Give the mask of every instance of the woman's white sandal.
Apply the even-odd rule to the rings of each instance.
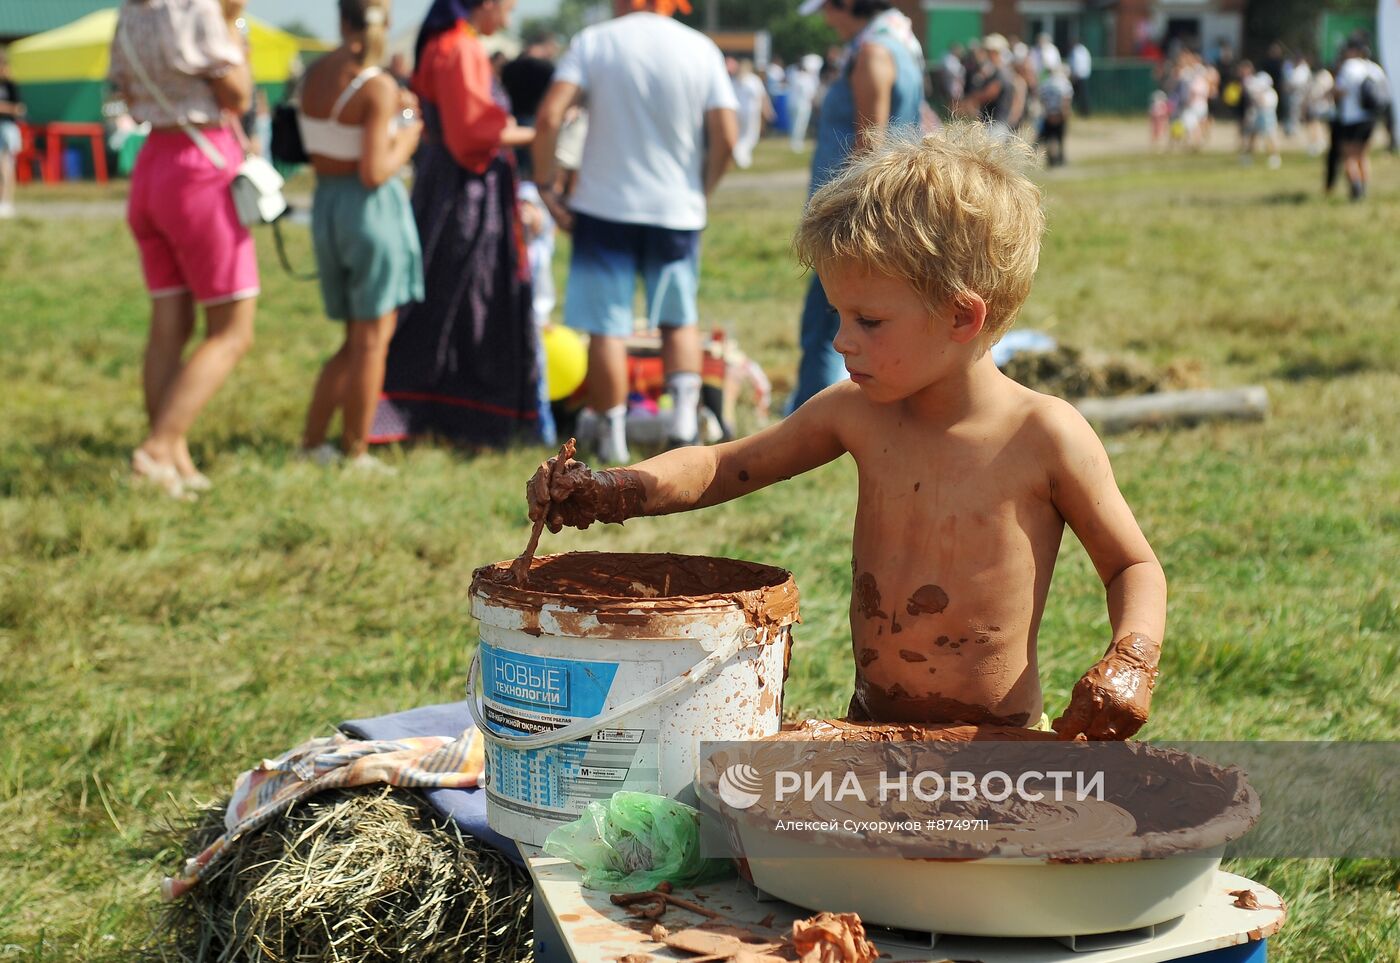
[[[174,464],[160,464],[142,449],[138,448],[132,452],[131,463],[133,478],[137,483],[153,485],[170,497],[182,500],[192,500],[196,497],[192,491],[188,491]]]
[[[188,476],[181,476],[181,481],[184,489],[189,492],[207,492],[213,489],[213,483],[206,475],[197,471],[193,474]]]

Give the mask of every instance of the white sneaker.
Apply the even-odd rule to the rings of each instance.
[[[716,444],[724,439],[724,430],[718,418],[707,408],[702,407],[699,412],[700,440],[706,444]]]
[[[0,219],[11,219],[17,216],[16,206],[12,203],[0,203]]]
[[[312,449],[300,449],[296,455],[298,461],[309,461],[321,467],[327,467],[343,460],[343,453],[335,446],[328,442]]]
[[[376,475],[388,477],[398,475],[398,469],[388,465],[369,453],[364,453],[353,458],[346,460],[346,468],[368,475]]]
[[[597,438],[593,450],[594,456],[599,464],[605,466],[613,466],[630,464],[632,459],[628,448],[624,447],[621,451],[616,450],[608,432],[601,432]]]
[[[579,451],[588,452],[593,449],[600,430],[600,419],[595,411],[589,408],[583,408],[578,415],[574,433]]]
[[[1281,157],[1278,155],[1270,155],[1267,163],[1270,170],[1271,169],[1276,170],[1281,168]]]

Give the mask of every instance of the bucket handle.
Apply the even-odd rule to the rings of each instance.
[[[579,720],[557,729],[530,735],[512,736],[492,731],[485,719],[484,694],[477,693],[480,674],[480,647],[474,653],[469,673],[467,707],[474,723],[485,739],[505,747],[518,750],[537,749],[563,744],[587,737],[638,710],[647,708],[700,681],[720,665],[732,658],[746,642],[753,642],[757,637],[757,631],[751,627],[746,627],[728,638],[715,649],[685,672],[663,683],[654,689],[597,716]]]

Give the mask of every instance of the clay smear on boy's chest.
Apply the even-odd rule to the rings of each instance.
[[[949,603],[949,597],[942,587],[934,584],[926,584],[917,589],[910,597],[907,604],[908,615],[915,616],[926,614],[941,614],[947,607]]]
[[[891,634],[898,634],[906,628],[899,620],[899,605],[893,605],[888,613],[884,609],[883,602],[876,578],[872,572],[866,571],[856,576],[853,585],[853,601],[856,611],[866,619],[889,620]],[[909,617],[941,614],[948,606],[950,600],[946,591],[940,585],[928,583],[915,590],[902,606]],[[877,628],[877,634],[883,634],[883,626]],[[906,661],[923,661],[916,658],[910,658]]]
[[[888,617],[886,613],[882,608],[882,601],[877,582],[873,573],[867,571],[858,575],[855,580],[853,587],[853,595],[857,611],[864,617],[868,619],[878,618],[883,619]]]

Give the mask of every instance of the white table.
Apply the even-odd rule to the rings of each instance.
[[[1074,950],[1052,939],[1001,939],[943,936],[931,947],[925,937],[922,947],[910,936],[876,928],[866,933],[892,961],[975,961],[979,963],[1162,963],[1268,938],[1282,927],[1286,914],[1280,896],[1260,884],[1224,871],[1218,872],[1207,901],[1178,920],[1157,927],[1154,934],[1130,946]],[[536,959],[542,963],[611,963],[628,954],[644,954],[657,961],[686,960],[687,956],[652,941],[646,933],[652,923],[640,921],[609,901],[609,893],[581,888],[580,871],[566,861],[543,855],[537,847],[520,845],[535,887]],[[786,930],[793,920],[813,915],[811,911],[760,896],[749,884],[733,879],[688,889],[677,889],[675,894],[744,923],[756,925],[772,913],[774,930]],[[661,921],[671,932],[706,921],[701,916],[670,906]],[[1230,890],[1252,889],[1261,907],[1255,911],[1236,907]]]

